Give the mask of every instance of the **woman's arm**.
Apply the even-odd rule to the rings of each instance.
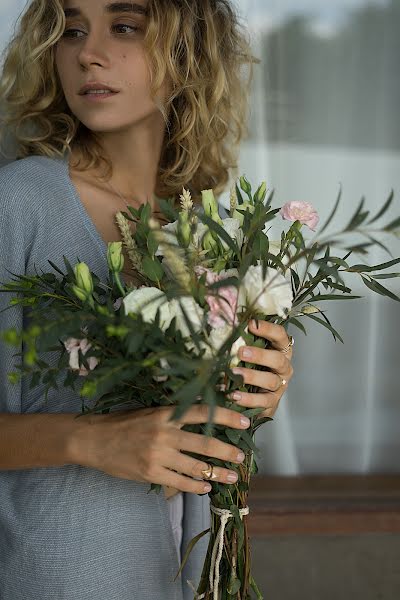
[[[75,413],[41,414],[18,414],[0,413],[0,470],[26,469],[39,467],[60,466],[73,463],[72,457],[75,456],[75,446],[82,426],[79,419],[75,419]]]

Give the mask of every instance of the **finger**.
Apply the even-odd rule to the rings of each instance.
[[[148,481],[152,482],[156,479],[159,484],[174,488],[184,492],[199,494],[204,494],[211,490],[205,488],[209,482],[203,481],[197,481],[188,476],[179,474],[167,468],[163,467],[157,476],[148,477]]]
[[[240,406],[248,408],[264,408],[264,412],[258,413],[257,418],[261,418],[266,416],[270,417],[274,415],[278,407],[282,394],[270,392],[251,393],[238,391],[236,391],[227,395],[228,398]]]
[[[254,335],[270,340],[277,350],[282,350],[287,347],[290,341],[287,333],[285,329],[282,325],[276,324],[263,320],[256,320],[255,323],[252,319],[249,323],[248,328]],[[292,346],[288,352],[292,353]]]
[[[236,367],[231,370],[236,374],[242,375],[244,384],[254,385],[261,388],[265,388],[269,391],[275,392],[280,391],[287,386],[287,383],[290,378],[289,373],[285,378],[275,373],[247,368],[242,368]],[[282,385],[282,379],[285,379],[286,383]]]
[[[193,458],[181,452],[174,450],[171,453],[170,458],[168,455],[169,462],[178,472],[200,480],[206,480],[206,479],[201,471],[209,468],[209,464],[201,460]],[[238,477],[237,473],[228,469],[217,466],[213,466],[213,478],[209,481],[217,481],[223,483],[229,484],[231,485],[237,481]],[[227,478],[232,475],[232,479]]]
[[[254,346],[243,346],[239,349],[238,356],[242,361],[256,364],[272,368],[276,372],[280,374],[286,374],[292,372],[292,366],[290,361],[285,354],[279,351],[259,348]]]
[[[248,428],[250,424],[249,420],[236,411],[231,410],[226,408],[217,406],[214,413],[213,423],[226,426],[231,428],[244,429]],[[186,424],[195,424],[208,423],[210,420],[210,411],[208,405],[193,405],[186,413],[176,420],[170,422],[179,429]],[[166,407],[165,414],[166,420],[170,420],[176,407],[172,406],[173,407]]]
[[[238,455],[241,449],[213,437],[202,434],[197,434],[190,432],[186,432],[181,430],[172,445],[178,450],[192,452],[204,456],[208,456],[220,459],[225,462],[231,462],[235,464],[241,464],[243,461]]]

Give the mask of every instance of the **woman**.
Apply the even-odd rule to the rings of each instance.
[[[78,257],[103,279],[107,276],[106,243],[120,237],[113,216],[128,203],[138,206],[148,200],[159,217],[156,197],[178,197],[184,184],[199,204],[201,190],[212,187],[218,196],[227,186],[230,168],[236,169],[237,144],[243,136],[248,96],[239,70],[254,61],[230,0],[138,0],[134,3],[111,4],[104,0],[32,0],[22,16],[20,26],[7,48],[0,86],[3,120],[2,137],[10,130],[17,142],[17,160],[0,169],[0,282],[8,281],[9,272],[34,274],[35,268],[48,269],[48,257],[60,265],[63,254],[73,263]],[[6,377],[14,363],[14,350],[0,341],[0,597],[4,600],[177,600],[193,598],[187,579],[197,586],[208,541],[205,535],[193,550],[180,578],[173,582],[180,563],[180,552],[195,535],[209,526],[209,505],[202,473],[208,463],[191,458],[185,451],[239,463],[236,447],[216,440],[204,446],[204,437],[180,430],[185,423],[207,422],[207,411],[200,406],[192,407],[180,421],[168,422],[172,409],[165,407],[74,419],[80,408],[80,396],[68,389],[50,390],[46,403],[42,388],[29,389],[29,380],[11,386]],[[292,378],[291,351],[282,353],[289,341],[283,327],[262,322],[258,330],[250,326],[251,331],[274,342],[274,350],[255,349],[248,361],[271,367],[271,372],[244,369],[244,381],[260,387],[259,394],[242,394],[242,406],[264,406],[266,416],[274,413],[285,387],[280,384]],[[19,305],[0,313],[0,329],[23,326],[27,315]],[[214,422],[243,429],[237,412],[218,407]],[[163,485],[163,494],[148,494],[149,481]],[[218,482],[228,483],[228,469],[215,468]],[[6,294],[0,294],[0,309],[8,305]],[[53,354],[47,360],[56,367]],[[103,89],[113,92],[100,97]]]

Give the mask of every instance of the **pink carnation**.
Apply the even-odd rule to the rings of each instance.
[[[69,364],[72,370],[79,370],[79,375],[84,376],[88,375],[89,371],[82,365],[79,364],[79,349],[84,356],[91,347],[91,345],[86,338],[80,340],[72,337],[63,342],[66,349],[69,354]],[[92,356],[88,358],[88,362],[90,370],[92,370],[96,367],[99,362],[97,358]]]
[[[238,324],[237,314],[236,316],[238,297],[238,289],[234,286],[225,286],[217,289],[214,294],[210,294],[206,296],[206,301],[209,306],[209,310],[207,316],[208,323],[214,328],[224,327],[227,324],[234,325]],[[204,273],[206,273],[206,284],[209,285],[227,278],[203,267],[199,266],[194,269],[199,278]]]
[[[299,201],[293,201],[285,204],[282,208],[280,212],[283,219],[295,222],[297,220],[306,225],[312,230],[314,231],[319,221],[319,217],[317,212],[311,203]]]

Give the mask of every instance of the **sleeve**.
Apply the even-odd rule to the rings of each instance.
[[[0,171],[0,289],[13,278],[7,269],[16,274],[25,274],[25,235],[23,219],[23,211],[19,210],[21,203],[18,197],[18,186],[15,186],[9,169],[2,167]],[[22,382],[12,383],[8,380],[8,373],[17,370],[13,367],[21,362],[21,357],[13,355],[23,350],[18,347],[9,345],[0,338],[0,413],[21,413],[21,392]],[[0,332],[12,327],[20,331],[23,326],[23,307],[19,305],[9,307],[11,299],[15,294],[11,292],[0,291]]]

